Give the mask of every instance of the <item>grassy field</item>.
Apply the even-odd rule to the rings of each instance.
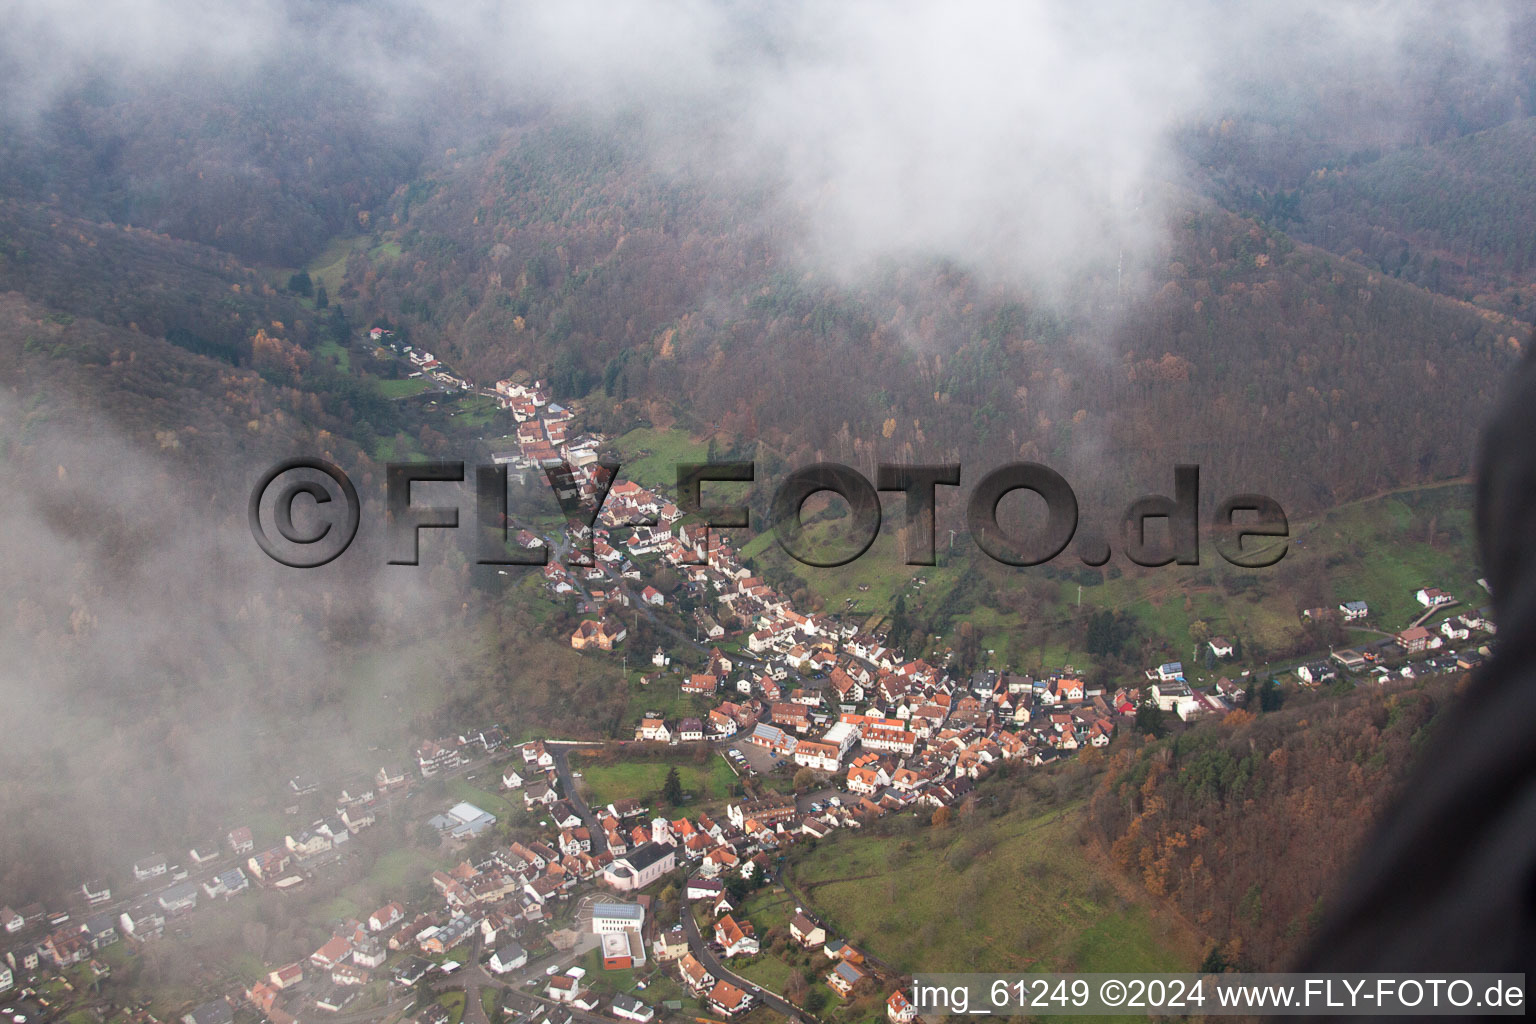
[[[990,821],[953,824],[890,837],[840,834],[796,859],[793,877],[830,930],[905,971],[1165,971],[1193,969],[1201,954],[1200,939],[1178,920],[1127,895],[1108,880],[1078,839],[1075,809],[1015,813]],[[760,927],[787,923],[792,905],[764,913]]]
[[[499,418],[504,422],[508,420],[508,414],[501,412],[496,400],[488,396],[462,393],[453,403],[449,415],[457,425],[468,429],[481,430]]]
[[[707,461],[708,445],[694,441],[684,430],[641,428],[629,432],[614,440],[621,457],[621,478],[649,487],[661,487],[669,497],[674,494],[676,483],[676,467],[678,463]]]
[[[423,393],[431,388],[431,383],[423,377],[396,379],[382,379],[378,381],[378,389],[385,398],[396,399],[410,397]]]
[[[391,848],[379,856],[369,873],[371,881],[387,892],[396,892],[441,866],[437,857],[413,846],[403,845]]]
[[[341,373],[346,374],[350,372],[350,354],[348,350],[333,340],[328,339],[315,349],[316,355],[333,363]]]
[[[310,276],[316,283],[323,284],[332,295],[337,294],[343,284],[346,261],[356,247],[367,236],[355,235],[343,235],[332,238],[323,249],[308,266],[307,270]]]
[[[728,799],[736,778],[722,757],[714,754],[702,765],[686,761],[633,761],[608,764],[582,760],[578,769],[573,763],[573,769],[583,772],[582,782],[587,786],[589,804],[597,808],[622,799],[632,798],[652,802],[660,792],[670,767],[677,767],[684,794],[692,794],[694,803],[711,804]]]
[[[687,717],[705,717],[713,704],[704,697],[681,693],[681,676],[667,675],[647,685],[632,683],[630,704],[626,725],[632,729],[639,724],[640,719],[650,713],[655,713],[671,721]]]

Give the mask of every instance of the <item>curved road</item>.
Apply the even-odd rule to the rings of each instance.
[[[691,952],[710,973],[718,979],[726,979],[755,997],[758,1001],[791,1020],[807,1024],[819,1024],[818,1020],[775,993],[771,992],[731,971],[717,958],[698,928],[690,904],[685,903],[681,919]]]

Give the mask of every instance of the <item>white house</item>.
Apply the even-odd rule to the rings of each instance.
[[[612,1005],[613,1013],[616,1017],[646,1024],[654,1019],[655,1011],[630,995],[618,994],[613,997]]]
[[[1427,608],[1431,608],[1455,602],[1455,598],[1450,594],[1437,588],[1422,588],[1416,592],[1415,597],[1421,605]]]
[[[1366,618],[1370,612],[1367,603],[1363,601],[1347,601],[1338,606],[1339,610],[1345,621],[1355,621]]]
[[[1467,640],[1470,636],[1470,631],[1452,619],[1447,619],[1440,625],[1440,632],[1447,638],[1453,640]]]
[[[498,948],[491,958],[488,964],[490,970],[498,974],[504,974],[522,967],[528,963],[528,954],[520,945],[514,942],[510,942]]]

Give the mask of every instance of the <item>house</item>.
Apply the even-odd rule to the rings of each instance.
[[[1336,672],[1325,662],[1316,662],[1299,665],[1294,672],[1298,678],[1307,683],[1318,684],[1336,678]]]
[[[498,974],[504,974],[522,967],[528,963],[528,954],[520,945],[514,942],[508,942],[497,949],[491,958],[488,965],[490,970]]]
[[[254,852],[253,836],[250,827],[242,826],[230,831],[226,837],[226,842],[232,853],[237,856],[248,855]]]
[[[196,886],[190,883],[181,883],[165,890],[158,896],[157,901],[162,910],[169,914],[176,914],[195,909],[198,897],[198,890]]]
[[[14,934],[22,930],[27,922],[22,914],[7,906],[0,909],[0,924],[8,934]]]
[[[226,871],[219,873],[204,883],[202,887],[207,895],[211,898],[220,897],[228,898],[249,888],[249,880],[243,871],[237,866]]]
[[[715,982],[714,978],[690,952],[686,952],[679,960],[679,975],[683,983],[693,995],[701,995],[711,989]]]
[[[1225,637],[1212,637],[1207,643],[1213,657],[1220,659],[1224,659],[1232,657],[1235,651],[1235,646],[1231,640]]]
[[[545,992],[546,998],[553,1002],[560,1003],[574,1003],[585,993],[580,983],[580,977],[566,973],[553,976],[546,986]]]
[[[377,791],[384,793],[404,787],[407,783],[407,776],[403,770],[382,765],[375,774],[374,779]]]
[[[716,923],[714,932],[715,940],[724,950],[724,956],[729,957],[748,955],[755,955],[760,951],[759,942],[753,933],[753,928],[750,922],[738,922],[730,914],[726,914]]]
[[[532,809],[536,806],[550,806],[559,800],[558,794],[548,783],[539,782],[525,788],[523,796],[526,808]]]
[[[696,875],[688,880],[685,887],[685,898],[691,901],[698,900],[712,903],[724,893],[724,884],[719,878],[708,878]]]
[[[894,1024],[911,1024],[918,1018],[918,1012],[900,989],[890,995],[887,1001],[887,1018]]]
[[[681,685],[680,689],[682,693],[706,696],[712,696],[716,693],[718,686],[718,678],[712,674],[692,674]]]
[[[701,742],[704,738],[704,730],[702,720],[695,717],[683,718],[678,727],[677,734],[679,741],[684,743]]]
[[[377,910],[367,918],[368,929],[373,932],[383,931],[396,925],[404,920],[404,908],[397,902],[390,902]]]
[[[419,747],[416,754],[419,771],[424,778],[431,777],[443,771],[451,771],[465,763],[457,745],[446,740],[428,740]]]
[[[1398,644],[1408,653],[1417,653],[1425,650],[1430,637],[1429,631],[1421,626],[1415,626],[1404,630],[1397,635],[1396,639]]]
[[[514,789],[521,788],[525,781],[519,773],[514,769],[509,767],[502,773],[502,787],[508,789]]]
[[[222,998],[202,1004],[181,1018],[183,1024],[233,1024],[233,1012],[228,1002]]]
[[[856,985],[865,979],[865,972],[847,960],[840,960],[833,969],[833,973],[826,974],[826,984],[832,987],[834,992],[846,999]]]
[[[643,717],[636,730],[635,739],[639,741],[670,742],[673,734],[663,719],[656,717]]]
[[[610,651],[627,637],[627,630],[621,622],[605,620],[584,620],[571,635],[570,645],[573,649],[580,650],[596,649],[602,651]]]
[[[652,951],[656,960],[662,962],[669,962],[682,958],[688,951],[687,937],[680,923],[658,934],[653,944]]]
[[[297,836],[291,835],[285,837],[284,841],[286,849],[301,861],[324,853],[334,848],[330,835],[314,830],[302,830]]]
[[[255,877],[264,884],[274,883],[290,864],[290,855],[285,848],[275,847],[250,856],[245,865]]]
[[[98,906],[110,902],[112,897],[111,888],[102,880],[92,880],[82,884],[82,892],[89,906]]]
[[[87,938],[93,950],[98,950],[118,940],[118,929],[109,913],[100,913],[86,920],[81,926],[81,931]]]
[[[665,604],[665,596],[653,586],[646,586],[641,594],[641,601],[647,605],[656,606],[661,606]]]
[[[394,983],[404,987],[412,986],[422,978],[434,966],[433,962],[417,957],[411,956],[406,958],[391,970],[391,975]]]
[[[369,972],[356,964],[343,963],[336,966],[329,973],[330,981],[337,986],[360,986],[368,983],[370,976]]]
[[[310,962],[318,968],[324,971],[328,971],[349,958],[352,952],[351,944],[346,938],[339,936],[334,936],[309,956]]]
[[[1191,697],[1192,691],[1183,681],[1174,681],[1154,683],[1149,689],[1153,702],[1164,712],[1175,711],[1178,703]]]
[[[827,977],[828,984],[842,997],[846,999],[850,994],[855,986],[865,977],[865,973],[854,964],[845,959],[838,962],[832,971]]]
[[[360,942],[354,940],[353,949],[353,963],[362,968],[374,968],[382,966],[387,958],[387,952],[382,943],[375,939],[370,938]]]
[[[655,1018],[655,1011],[630,995],[620,993],[614,996],[612,1002],[612,1008],[614,1016],[624,1019],[647,1024]]]
[[[708,1005],[717,1012],[730,1016],[745,1012],[752,1007],[753,999],[749,994],[727,981],[722,980],[715,983],[706,997]]]
[[[1345,622],[1356,621],[1366,618],[1370,612],[1366,601],[1346,601],[1337,607]]]
[[[1460,641],[1470,638],[1470,630],[1463,625],[1452,619],[1448,619],[1440,624],[1440,632],[1448,639]]]
[[[155,854],[134,863],[132,870],[135,881],[147,881],[153,878],[165,875],[168,870],[168,862],[164,856]]]
[[[1450,594],[1437,588],[1420,588],[1415,595],[1417,601],[1426,608],[1432,608],[1455,603],[1456,599]]]
[[[797,908],[797,912],[790,924],[790,934],[802,947],[813,948],[824,945],[827,939],[825,928],[818,922]]]
[[[339,1012],[356,999],[359,994],[353,985],[342,986],[332,981],[331,985],[315,996],[314,1003],[317,1009],[329,1012]]]

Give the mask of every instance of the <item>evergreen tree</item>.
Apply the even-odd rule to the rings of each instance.
[[[661,794],[663,800],[668,804],[675,807],[681,804],[683,799],[683,794],[680,777],[676,767],[672,765],[669,769],[664,781]]]

